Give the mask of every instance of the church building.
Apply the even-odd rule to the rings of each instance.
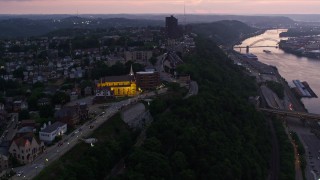
[[[110,91],[110,93],[108,93],[118,97],[131,96],[135,96],[137,93],[137,88],[135,79],[132,67],[131,65],[130,75],[116,76],[110,76],[102,78],[98,84],[97,85],[97,89],[102,89],[100,90],[109,89]]]

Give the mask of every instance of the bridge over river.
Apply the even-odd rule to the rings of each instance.
[[[277,46],[267,45],[255,45],[261,42],[268,41],[272,41],[277,43],[278,45],[280,41],[275,39],[269,38],[262,38],[264,39],[260,39],[253,42],[250,45],[246,46],[234,46],[235,49],[240,49],[240,53],[241,51],[241,49],[244,48],[246,49],[246,53],[249,53],[249,49],[252,48],[258,48],[269,47],[273,47],[277,48],[279,46],[275,45]]]
[[[280,115],[282,116],[293,117],[303,119],[314,120],[319,121],[320,119],[320,115],[318,114],[309,113],[303,112],[292,111],[276,109],[259,108],[260,111],[272,114]]]

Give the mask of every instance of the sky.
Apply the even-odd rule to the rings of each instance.
[[[189,14],[320,14],[320,0],[4,0],[0,0],[0,14],[76,14],[77,12],[80,14],[116,14],[120,13],[129,14],[159,13],[182,14],[184,10],[184,1],[186,5],[186,12]]]

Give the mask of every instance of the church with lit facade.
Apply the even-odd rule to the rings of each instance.
[[[135,96],[137,93],[137,87],[134,74],[131,66],[130,74],[129,75],[117,76],[110,76],[102,78],[101,79],[99,83],[97,83],[97,89],[96,96],[105,96],[103,97],[110,96],[122,97],[127,96]]]

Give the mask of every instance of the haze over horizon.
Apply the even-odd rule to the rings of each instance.
[[[0,13],[3,14],[77,14],[75,13],[84,14],[117,14],[121,13],[130,14],[159,13],[182,14],[183,12],[184,0],[90,0],[72,0],[68,1],[62,0],[0,0]],[[308,0],[304,1],[294,0],[232,0],[228,1],[218,0],[185,0],[187,14],[318,14],[319,12],[318,8],[320,5],[320,0]]]

